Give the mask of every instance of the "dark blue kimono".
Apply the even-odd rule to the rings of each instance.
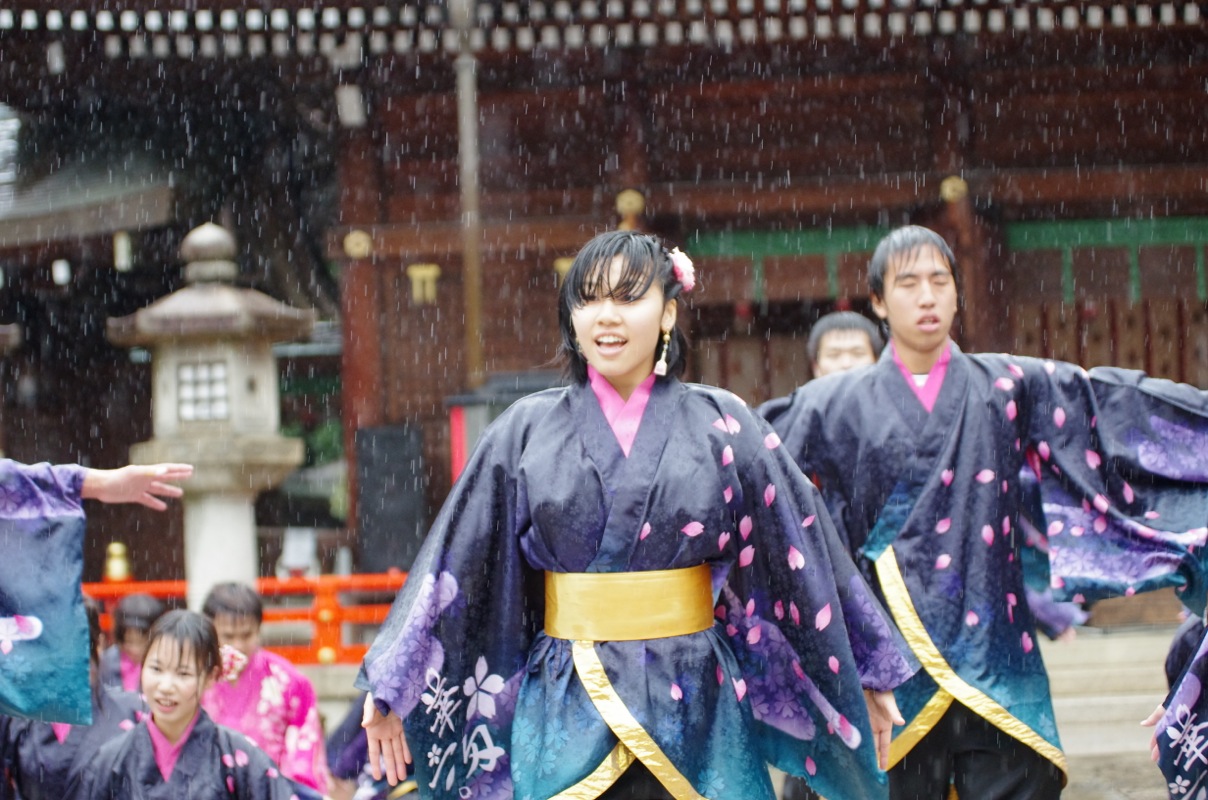
[[[769,427],[730,392],[666,379],[656,381],[628,459],[624,455],[589,385],[540,392],[518,402],[488,428],[442,510],[364,665],[359,684],[404,719],[423,797],[550,798],[576,786],[574,797],[597,797],[637,756],[678,797],[756,800],[773,797],[765,761],[809,779],[830,800],[861,800],[885,795],[884,775],[877,770],[862,687],[883,690],[897,686],[916,668],[837,537],[813,487],[796,468]],[[712,570],[716,622],[700,633],[656,639],[587,643],[587,660],[574,642],[545,635],[542,570],[574,573],[660,570],[704,565]],[[596,658],[620,702],[601,710],[585,690],[583,664]],[[637,752],[617,743],[617,711],[636,723]]]
[[[1174,585],[1186,590],[1186,601],[1203,603],[1203,568],[1194,549],[1204,544],[1208,504],[1208,456],[1198,443],[1208,430],[1208,396],[1196,389],[1118,369],[1085,370],[1069,364],[1003,355],[965,355],[955,347],[934,409],[928,414],[894,361],[890,347],[875,366],[814,381],[764,409],[802,469],[815,475],[839,532],[881,592],[893,617],[925,668],[895,693],[908,725],[896,732],[890,761],[897,762],[931,727],[955,699],[1064,769],[1045,669],[1035,642],[1035,623],[1026,601],[1022,557],[1020,473],[1026,447],[1035,448],[1042,466],[1041,491],[1054,586],[1068,598],[1083,600]]]
[[[21,718],[0,717],[0,757],[7,779],[0,783],[0,798],[7,800],[18,797],[22,800],[61,800],[71,778],[94,757],[103,744],[134,728],[144,715],[145,705],[139,695],[105,687],[97,687],[92,710],[93,723],[87,726],[73,725],[60,743],[50,723]]]
[[[77,724],[89,724],[92,707],[89,678],[88,627],[80,585],[83,561],[84,514],[80,496],[85,470],[75,465],[54,466],[47,464],[26,465],[0,458],[0,592],[0,713]]]
[[[94,760],[79,771],[65,795],[67,800],[227,800],[297,800],[294,784],[281,776],[269,757],[242,734],[214,724],[202,710],[181,752],[169,781],[165,782],[156,761],[151,737],[146,726],[152,724],[148,718],[132,730],[102,747]]]

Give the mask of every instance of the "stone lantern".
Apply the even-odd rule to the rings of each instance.
[[[133,463],[186,462],[196,466],[184,498],[185,560],[189,607],[199,610],[206,593],[216,582],[237,581],[253,585],[260,572],[253,506],[257,494],[281,483],[305,459],[303,441],[279,435],[278,373],[271,345],[307,335],[314,325],[314,312],[290,307],[254,290],[236,287],[235,241],[228,231],[209,222],[188,233],[180,248],[187,286],[126,317],[109,319],[107,336],[115,345],[146,347],[152,354],[153,438],[130,448]]]

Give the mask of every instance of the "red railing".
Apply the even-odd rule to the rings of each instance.
[[[368,648],[366,644],[344,642],[342,632],[344,624],[377,625],[384,620],[389,609],[389,603],[356,603],[341,595],[359,595],[397,592],[407,578],[403,571],[379,574],[333,575],[281,579],[259,578],[256,587],[262,598],[308,595],[313,596],[313,603],[307,606],[265,606],[264,623],[309,623],[313,629],[310,643],[306,645],[273,645],[268,648],[297,664],[354,664],[360,662]],[[83,584],[84,593],[102,602],[107,609],[127,594],[142,593],[166,600],[184,600],[188,584],[184,581],[127,581]],[[111,630],[110,614],[104,613],[102,627]]]

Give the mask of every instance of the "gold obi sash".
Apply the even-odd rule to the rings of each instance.
[[[655,639],[691,634],[708,629],[713,625],[712,575],[708,564],[694,567],[666,570],[611,573],[545,573],[546,634],[555,638],[586,641],[621,641]]]

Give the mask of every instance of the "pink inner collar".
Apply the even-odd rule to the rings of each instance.
[[[61,745],[64,742],[71,730],[72,726],[70,723],[50,722],[51,726],[56,739]]]
[[[943,352],[929,371],[925,382],[921,386],[914,380],[914,376],[899,357],[894,343],[891,339],[890,345],[894,361],[902,373],[907,383],[915,393],[920,402],[929,413],[933,410],[936,401],[946,375],[946,371],[951,359],[951,340],[946,344]]]
[[[656,376],[653,373],[635,389],[628,400],[623,399],[607,379],[589,365],[588,374],[591,387],[612,430],[625,456],[628,457],[646,407],[650,398]]]
[[[169,782],[184,745],[188,741],[200,715],[200,708],[175,744],[171,743],[159,729],[152,718],[147,721],[147,728],[152,742],[156,763],[165,782]]]
[[[127,655],[125,651],[120,651],[120,669],[122,685],[126,691],[135,692],[140,691],[141,663],[133,660]]]

